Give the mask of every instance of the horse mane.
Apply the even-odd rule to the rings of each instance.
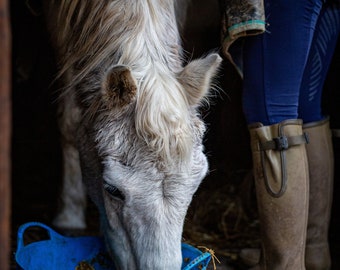
[[[54,18],[49,26],[53,34],[53,39],[60,57],[60,71],[59,76],[68,78],[65,85],[64,94],[77,88],[90,93],[98,92],[101,84],[98,79],[88,79],[95,73],[103,74],[112,65],[125,65],[129,67],[137,82],[137,93],[135,109],[135,125],[137,133],[149,146],[168,162],[175,163],[188,160],[193,146],[189,107],[185,91],[178,81],[176,76],[182,69],[181,48],[174,10],[174,1],[168,0],[69,0],[50,0],[53,4],[48,8],[47,16]],[[86,87],[78,87],[84,81],[86,81]]]

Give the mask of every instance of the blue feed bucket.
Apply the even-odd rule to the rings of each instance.
[[[76,237],[66,237],[57,233],[49,227],[41,223],[35,222],[31,222],[23,225],[18,229],[17,250],[15,256],[19,269],[30,270],[76,270],[81,269],[86,266],[90,269],[101,270],[115,270],[113,263],[109,257],[102,238],[90,236]],[[182,243],[182,258],[183,256],[182,270],[205,270],[211,259],[211,254],[207,252],[202,253],[201,251],[187,244]],[[24,234],[27,229],[32,227],[39,227],[45,229],[48,235],[49,239],[35,242],[25,245],[24,242]]]

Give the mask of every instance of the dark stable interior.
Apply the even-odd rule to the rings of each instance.
[[[52,83],[56,70],[56,66],[53,53],[40,11],[38,1],[33,13],[27,7],[24,1],[11,1],[13,59],[12,66],[13,81],[12,96],[12,128],[12,248],[14,253],[16,246],[16,231],[21,224],[31,221],[40,221],[50,226],[58,205],[58,197],[61,185],[61,152],[56,115],[57,102],[56,86]],[[184,230],[183,239],[191,244],[205,246],[214,250],[218,258],[236,269],[244,269],[237,256],[238,249],[245,247],[257,247],[259,243],[259,228],[251,167],[251,157],[247,127],[242,112],[242,82],[231,64],[226,59],[219,76],[219,85],[224,90],[211,97],[211,107],[202,107],[202,114],[209,128],[205,140],[206,152],[209,159],[211,172],[205,179],[194,197],[187,216]],[[189,21],[183,37],[184,47],[189,57],[197,58],[212,50],[218,50],[220,46],[220,19],[218,9],[218,1],[209,2],[210,8],[205,7],[204,1],[200,0],[189,9]],[[340,128],[340,87],[339,82],[340,58],[340,47],[338,46],[325,86],[323,108],[326,114],[331,116],[331,124],[333,128]],[[330,226],[330,241],[333,264],[333,269],[340,269],[340,234],[337,229],[340,224],[339,199],[340,181],[340,141],[334,141],[335,167],[334,196],[332,218]],[[89,201],[88,208],[88,229],[81,234],[98,234],[97,213],[95,208]],[[11,270],[16,268],[12,257]]]

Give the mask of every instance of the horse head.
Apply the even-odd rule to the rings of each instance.
[[[78,139],[83,177],[91,197],[97,205],[101,215],[102,227],[110,251],[119,269],[180,269],[182,260],[180,246],[184,219],[192,197],[208,170],[207,160],[204,154],[202,141],[205,127],[197,111],[198,106],[207,94],[212,76],[215,74],[221,60],[218,55],[212,54],[205,58],[191,62],[173,78],[165,78],[166,85],[158,82],[165,80],[159,77],[154,86],[166,88],[164,89],[152,89],[152,93],[140,93],[143,83],[138,85],[131,68],[124,66],[114,66],[104,74],[101,89],[91,103],[95,105],[94,113],[89,112],[90,117],[84,117],[83,123],[79,127]],[[167,93],[165,89],[170,89],[171,94]],[[154,94],[157,90],[161,94]]]
[[[195,60],[183,67],[182,52],[176,17],[174,0],[116,0],[104,1],[62,0],[45,1],[49,28],[58,54],[60,66],[60,77],[64,82],[60,105],[62,134],[69,148],[64,154],[66,173],[62,196],[65,206],[56,223],[64,227],[75,224],[79,227],[84,226],[84,219],[74,202],[70,210],[66,207],[76,196],[78,201],[83,202],[85,197],[79,195],[80,186],[75,183],[74,174],[81,175],[88,193],[99,209],[102,229],[109,250],[119,270],[149,269],[176,270],[181,269],[181,239],[184,219],[193,195],[207,172],[208,166],[202,143],[205,127],[198,113],[198,107],[208,94],[212,79],[216,75],[221,59],[217,54],[211,54],[204,58]],[[81,169],[72,165],[79,156]]]

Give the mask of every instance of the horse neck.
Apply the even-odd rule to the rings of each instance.
[[[154,66],[149,68],[168,69],[174,72],[178,72],[181,67],[181,48],[179,35],[176,20],[173,1],[165,0],[162,1],[158,0],[133,0],[134,4],[132,8],[126,12],[131,12],[127,17],[133,18],[132,20],[136,22],[135,35],[129,36],[127,35],[122,45],[124,49],[121,59],[121,61],[128,61],[127,65],[131,64],[136,66],[140,62],[141,68],[148,73],[148,67],[145,62],[148,61]]]
[[[46,9],[49,26],[56,47],[61,59],[61,74],[76,67],[78,75],[74,74],[73,80],[75,84],[87,74],[99,67],[109,66],[115,64],[130,65],[137,75],[142,71],[146,72],[150,71],[148,64],[152,63],[158,70],[164,69],[173,73],[179,71],[181,67],[181,51],[180,40],[176,22],[173,0],[119,0],[113,1],[51,0]]]
[[[51,0],[48,14],[55,42],[61,56],[61,67],[60,76],[67,77],[68,73],[72,73],[65,80],[66,86],[63,94],[76,89],[80,97],[84,96],[89,100],[101,86],[101,80],[100,75],[112,65],[124,65],[129,66],[138,84],[138,88],[135,124],[141,138],[152,138],[147,145],[153,145],[156,150],[166,160],[181,160],[189,156],[192,143],[190,139],[190,118],[185,92],[176,78],[176,73],[181,70],[181,48],[174,7],[174,2],[169,0],[123,0],[107,1],[85,0]],[[180,158],[177,158],[179,152]]]

